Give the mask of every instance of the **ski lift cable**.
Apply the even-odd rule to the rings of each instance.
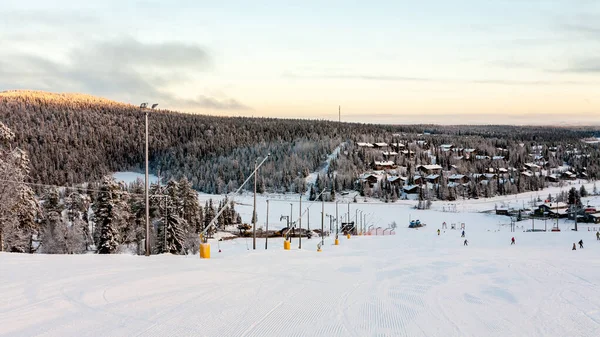
[[[206,242],[206,238],[205,236],[209,229],[216,226],[216,222],[219,217],[223,212],[226,209],[227,205],[223,205],[211,221],[206,227],[199,235],[201,240],[202,241]],[[261,164],[257,165],[253,171],[247,178],[239,188],[235,191],[233,195],[237,194],[248,182],[255,174],[258,170],[270,156],[270,152],[260,163]],[[235,202],[233,196],[231,201]],[[227,197],[227,193],[225,196]]]
[[[0,182],[20,184],[31,186],[43,187],[52,188],[58,188],[58,189],[62,188],[71,190],[84,191],[96,192],[100,193],[105,191],[97,189],[90,189],[86,187],[67,186],[61,185],[44,184],[38,183],[34,183],[15,181],[14,180],[0,179]],[[128,195],[139,196],[144,196],[144,193],[131,193],[126,191],[118,190],[112,193],[122,194],[127,193]],[[171,197],[170,195],[158,194],[153,194],[148,197]]]
[[[296,221],[292,222],[294,225],[288,229],[286,233],[285,232],[284,237],[288,237],[287,236],[292,229],[296,227],[295,223],[299,223],[299,222],[304,215],[315,203],[314,201],[312,204],[311,202],[307,208],[303,211],[297,219]],[[327,191],[327,189],[323,189],[319,195],[317,195],[316,199],[318,199],[323,193]]]

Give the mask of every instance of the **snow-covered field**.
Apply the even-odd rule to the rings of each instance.
[[[581,232],[511,233],[506,226],[497,226],[507,218],[483,213],[451,213],[410,210],[409,206],[363,205],[365,211],[383,213],[381,221],[395,219],[400,224],[395,236],[343,237],[339,246],[333,246],[331,237],[326,239],[322,252],[316,252],[317,238],[303,239],[303,249],[299,250],[297,239],[293,239],[291,251],[283,251],[282,239],[269,239],[269,250],[264,250],[264,239],[257,240],[257,250],[253,252],[251,238],[212,243],[212,259],[202,260],[196,256],[64,255],[0,254],[0,336],[596,336],[600,335],[600,244],[593,233],[582,226]],[[459,231],[447,230],[437,237],[436,231],[442,222],[465,222],[469,246],[465,247]],[[409,213],[430,225],[417,230],[405,228]],[[583,238],[585,248],[572,251],[571,245]],[[320,207],[312,206],[310,218],[319,213]],[[512,235],[518,241],[514,247],[509,244]]]
[[[354,194],[338,195],[337,208],[340,218],[349,212],[352,221],[361,210],[370,226],[385,228],[394,220],[397,224],[396,235],[340,237],[340,246],[333,246],[333,237],[326,237],[322,253],[315,250],[320,238],[303,239],[301,250],[295,237],[290,251],[284,251],[282,239],[269,239],[269,249],[265,250],[265,239],[257,239],[257,250],[252,250],[252,238],[219,242],[212,240],[212,259],[202,261],[198,256],[64,255],[32,255],[0,253],[0,336],[503,336],[600,336],[600,243],[594,236],[600,225],[580,224],[579,232],[571,232],[572,222],[560,219],[561,232],[523,232],[530,227],[551,229],[553,223],[540,220],[519,222],[515,233],[509,231],[510,218],[487,212],[502,204],[516,207],[562,190],[554,188],[539,192],[487,199],[434,202],[430,211],[415,210],[416,201],[388,203],[359,197],[353,202]],[[269,199],[269,229],[285,227],[281,215],[299,216],[299,195],[259,195],[257,199],[258,227],[266,227],[266,206]],[[310,213],[303,216],[302,227],[320,228],[322,203],[302,201],[302,209],[310,208]],[[245,223],[250,220],[253,200],[250,193],[233,197]],[[459,230],[443,230],[439,237],[436,232],[442,223],[465,223],[469,246],[465,247]],[[419,219],[428,226],[415,230],[406,228],[410,219]],[[325,213],[336,216],[336,203],[324,203]],[[222,196],[199,194],[201,202],[212,198],[216,205]],[[586,197],[583,202],[600,207],[600,197]],[[571,250],[572,244],[584,240],[584,249]],[[135,175],[126,173],[121,180],[133,180]],[[329,218],[325,217],[325,228],[329,230]],[[509,245],[514,235],[517,245]],[[592,192],[592,184],[586,184],[588,191]]]
[[[125,172],[117,172],[113,173],[113,176],[117,181],[122,182],[129,184],[133,182],[138,179],[141,179],[143,182],[145,178],[145,173],[128,172],[124,171]],[[149,183],[155,183],[158,181],[158,177],[156,175],[150,174],[149,175]]]

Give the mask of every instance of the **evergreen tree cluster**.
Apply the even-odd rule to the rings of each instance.
[[[76,187],[37,187],[40,192],[37,196],[27,181],[30,173],[30,163],[26,152],[14,146],[14,135],[10,129],[0,122],[0,207],[0,250],[27,253],[38,252],[52,254],[75,254],[94,251],[100,254],[109,254],[127,251],[142,254],[146,231],[144,185],[140,179],[128,185],[118,182],[111,176],[105,176],[101,181],[82,184]],[[218,210],[210,199],[204,208],[200,205],[197,193],[186,178],[171,180],[164,186],[153,184],[150,188],[150,232],[151,244],[155,253],[187,254],[198,252],[199,234],[214,218]],[[234,203],[225,199],[219,202],[219,208],[226,207],[216,223],[222,228],[241,223],[241,217],[235,210]]]

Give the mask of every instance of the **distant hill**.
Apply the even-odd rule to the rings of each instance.
[[[333,185],[337,190],[354,188],[356,179],[376,161],[384,159],[381,152],[365,152],[354,146],[358,142],[405,142],[423,139],[433,146],[449,143],[476,148],[484,155],[492,155],[496,147],[517,148],[519,143],[553,145],[561,142],[580,143],[580,139],[592,136],[597,129],[490,125],[486,126],[386,125],[347,123],[318,120],[301,120],[266,118],[221,117],[157,110],[150,114],[150,172],[166,178],[188,178],[196,189],[209,193],[224,193],[234,191],[253,170],[255,159],[271,153],[271,158],[260,170],[258,189],[277,192],[304,191],[306,177],[320,167],[332,151],[342,143],[347,145],[331,163],[327,175],[318,181],[320,187]],[[142,171],[144,162],[144,114],[139,107],[85,94],[70,94],[15,90],[0,92],[0,120],[13,130],[18,145],[29,153],[32,163],[31,180],[35,182],[62,185],[98,180],[104,175],[117,171]],[[399,157],[396,161],[401,165],[427,163],[432,160],[427,154],[408,159]],[[509,165],[516,165],[527,159],[514,155]],[[449,168],[451,161],[443,160]]]
[[[271,153],[273,158],[262,167],[259,188],[286,191],[298,189],[304,176],[318,168],[329,153],[345,139],[352,135],[387,129],[374,126],[355,124],[341,124],[325,121],[293,120],[266,118],[222,117],[180,113],[160,109],[150,114],[150,166],[153,174],[160,170],[162,176],[179,178],[185,175],[196,188],[209,193],[222,193],[236,188],[252,171],[255,158]],[[29,153],[32,161],[32,181],[63,185],[95,180],[113,171],[142,170],[144,161],[144,114],[138,107],[84,94],[63,94],[35,91],[6,91],[0,93],[0,119],[15,132],[17,144]]]

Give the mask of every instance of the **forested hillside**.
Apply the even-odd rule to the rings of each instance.
[[[592,128],[567,129],[555,127],[410,125],[406,126],[342,123],[328,121],[261,118],[219,117],[159,110],[150,112],[150,166],[152,173],[160,172],[166,180],[187,178],[195,189],[205,192],[221,194],[235,190],[252,171],[255,160],[271,153],[272,157],[262,166],[259,178],[259,191],[294,192],[305,190],[304,179],[309,173],[318,169],[335,147],[345,143],[342,155],[334,160],[330,169],[336,171],[334,187],[338,190],[356,188],[355,183],[358,176],[371,167],[374,160],[382,160],[381,153],[369,154],[355,148],[356,142],[411,142],[421,139],[426,141],[434,148],[443,143],[454,143],[475,148],[478,153],[492,155],[496,147],[508,148],[511,154],[508,165],[517,166],[529,160],[519,156],[520,151],[514,150],[519,142],[525,142],[527,147],[536,144],[577,144],[580,139],[594,135]],[[15,132],[15,145],[29,153],[32,168],[29,180],[37,183],[67,185],[98,180],[110,172],[126,170],[142,170],[144,161],[144,112],[138,107],[82,94],[60,94],[30,91],[9,91],[0,93],[0,120]],[[426,163],[431,160],[419,154],[409,160],[417,164]],[[570,164],[587,166],[591,163],[574,163]],[[396,158],[403,164],[407,158]]]
[[[187,177],[195,188],[210,193],[222,193],[236,189],[252,171],[255,159],[271,153],[273,157],[262,167],[259,185],[264,188],[283,191],[296,190],[300,178],[319,167],[330,152],[350,135],[349,130],[356,130],[358,126],[342,125],[342,130],[337,123],[318,121],[284,120],[260,118],[230,118],[185,114],[159,110],[150,114],[150,166],[153,173],[159,171],[167,178]],[[98,180],[104,175],[116,171],[142,169],[144,160],[144,113],[137,107],[84,95],[57,94],[19,91],[0,93],[0,119],[15,132],[15,143],[30,154],[33,168],[30,180],[36,182],[61,185]],[[371,127],[363,126],[361,132],[368,132]]]

